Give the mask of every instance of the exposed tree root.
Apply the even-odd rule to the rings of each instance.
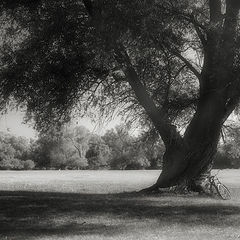
[[[167,187],[163,187],[157,182],[151,186],[147,188],[140,190],[139,193],[147,194],[166,193],[185,194],[194,194],[192,193],[204,194],[207,192],[203,185],[202,186],[200,182],[199,181],[197,185],[195,181],[183,181],[183,182],[176,184],[172,186]]]
[[[205,179],[207,180],[203,182],[187,181],[177,185],[169,187],[161,188],[157,182],[153,185],[147,188],[141,190],[137,193],[150,194],[168,194],[173,195],[171,194],[182,195],[196,195],[196,194],[210,198],[221,199],[228,200],[230,199],[230,195],[229,191],[226,190],[222,192],[222,196],[219,192],[215,187],[211,187],[210,184],[209,179]]]
[[[170,187],[165,188],[161,188],[156,185],[158,184],[154,184],[154,185],[144,189],[141,190],[137,193],[150,194],[161,194],[165,193],[178,194],[191,194],[197,191],[191,191],[187,185],[178,185]]]
[[[159,188],[157,184],[155,184],[147,188],[141,189],[143,190],[138,191],[138,193],[147,193],[145,194],[150,193],[154,193],[159,190]]]

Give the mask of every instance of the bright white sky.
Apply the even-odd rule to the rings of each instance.
[[[37,133],[32,127],[30,124],[24,124],[23,121],[24,114],[23,112],[15,111],[10,111],[9,113],[4,115],[0,115],[0,131],[7,132],[8,132],[17,136],[23,136],[29,138],[35,138],[37,137]],[[120,117],[116,117],[115,119],[111,120],[111,121],[100,125],[98,124],[92,123],[90,119],[89,118],[77,119],[73,120],[73,125],[84,126],[90,130],[91,131],[98,134],[104,134],[104,132],[108,129],[114,128],[117,125],[121,123],[121,121]]]
[[[4,115],[0,115],[0,131],[7,132],[13,134],[17,136],[23,136],[29,138],[37,138],[37,133],[30,124],[24,124],[23,121],[24,114],[23,112],[15,111],[10,111],[9,113]],[[89,118],[77,119],[73,120],[73,125],[84,126],[93,132],[101,135],[104,134],[107,129],[109,129],[113,128],[121,123],[121,119],[120,117],[116,117],[116,118],[106,123],[98,124],[92,123],[90,119]],[[229,123],[232,122],[239,124],[239,119],[236,115],[232,114],[229,118]],[[131,134],[136,135],[137,135],[138,131],[137,129],[136,129],[131,132]]]
[[[23,118],[24,114],[20,112],[14,111],[12,111],[7,114],[3,115],[0,115],[0,131],[7,132],[11,133],[18,136],[24,136],[28,138],[34,138],[36,137],[36,133],[30,125],[23,124]]]

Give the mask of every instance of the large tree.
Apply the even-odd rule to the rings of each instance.
[[[34,118],[37,129],[43,130],[55,122],[67,121],[73,109],[79,108],[82,114],[89,106],[97,106],[102,114],[108,114],[118,109],[126,116],[143,123],[150,122],[162,138],[166,149],[163,159],[163,169],[156,183],[151,189],[172,186],[184,181],[199,184],[199,180],[208,174],[213,161],[223,124],[239,102],[239,24],[238,20],[240,4],[238,0],[211,0],[207,1],[177,0],[122,1],[86,0],[81,1],[73,0],[44,0],[26,1],[3,1],[1,8],[2,26],[0,93],[2,98],[1,105],[4,109],[9,100],[14,99],[22,105],[26,106],[28,118]]]

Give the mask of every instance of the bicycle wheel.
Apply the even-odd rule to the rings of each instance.
[[[231,199],[231,195],[230,192],[226,186],[220,183],[221,184],[217,184],[217,191],[219,195],[223,200],[227,200]]]

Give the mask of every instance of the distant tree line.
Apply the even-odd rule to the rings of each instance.
[[[123,170],[138,169],[161,169],[162,159],[164,152],[164,146],[159,136],[152,132],[141,133],[137,136],[130,135],[130,128],[126,125],[122,124],[108,131],[102,136],[92,133],[86,128],[82,126],[70,127],[64,127],[59,130],[53,129],[44,134],[40,134],[36,140],[29,140],[23,137],[17,137],[8,133],[0,133],[0,170],[7,170],[55,169],[65,170],[66,169],[72,170],[83,169],[119,169]],[[227,142],[222,142],[219,146],[214,168],[240,168],[240,151],[238,147],[240,140],[240,130],[237,128],[229,128],[227,136]]]
[[[23,169],[27,170],[36,168],[35,167],[35,162],[31,159],[31,143],[29,143],[27,139],[23,137],[16,137],[12,135],[3,133],[0,133],[0,169],[5,170],[13,169],[14,170],[19,170]]]
[[[123,169],[155,169],[161,167],[161,161],[164,150],[164,146],[159,137],[147,133],[143,133],[136,137],[131,135],[127,125],[119,125],[113,129],[109,130],[102,136],[92,133],[86,128],[82,126],[70,127],[62,127],[61,130],[52,129],[46,133],[40,134],[36,140],[29,140],[23,137],[17,137],[10,134],[0,133],[0,169],[4,170],[39,169]]]

